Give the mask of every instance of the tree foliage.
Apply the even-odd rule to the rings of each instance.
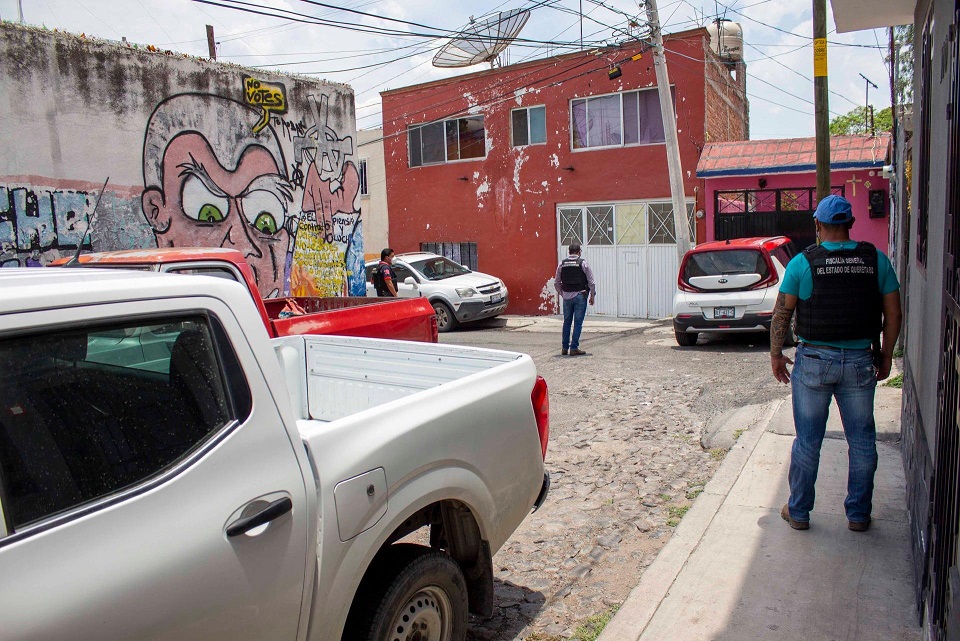
[[[869,113],[865,107],[857,107],[846,114],[832,118],[829,128],[831,135],[862,135],[871,133]],[[874,131],[878,133],[892,130],[893,125],[891,108],[887,107],[874,113]]]
[[[894,45],[896,52],[896,63],[894,87],[897,105],[910,105],[913,101],[913,76],[914,66],[913,49],[915,33],[914,24],[894,27]],[[889,65],[892,61],[888,54],[886,58]]]

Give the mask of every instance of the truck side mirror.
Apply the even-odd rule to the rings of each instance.
[[[405,285],[407,285],[412,286],[416,290],[417,286],[415,279],[411,276],[409,276],[403,281]]]

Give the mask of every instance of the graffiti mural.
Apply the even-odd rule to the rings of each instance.
[[[138,82],[142,54],[119,47],[81,42],[79,47],[108,47],[114,55],[104,57],[106,67],[94,80],[71,67],[57,70],[63,95],[54,103],[36,106],[49,130],[34,154],[11,157],[6,164],[8,175],[0,175],[0,267],[42,266],[76,251],[100,251],[154,247],[221,247],[239,250],[250,265],[262,296],[275,297],[289,294],[321,296],[365,295],[359,176],[355,158],[353,96],[346,86],[247,70],[240,72],[183,59],[160,57],[157,82]],[[92,103],[92,95],[124,96],[122,111],[109,110],[88,138],[73,144],[68,120],[84,110],[101,115],[101,106]],[[70,35],[37,33],[37,51],[54,51],[54,42]],[[96,208],[101,183],[112,175]],[[166,87],[197,87],[170,93]],[[90,144],[94,137],[110,142],[106,145]]]
[[[66,190],[43,190],[27,187],[0,186],[0,266],[39,266],[56,258],[64,251],[75,251],[86,227],[86,220],[91,204],[87,192]],[[90,248],[89,238],[84,243],[86,250]]]
[[[289,293],[296,295],[363,295],[362,232],[357,202],[359,179],[355,166],[347,158],[353,154],[352,137],[340,138],[326,123],[326,95],[318,102],[311,96],[314,125],[296,136],[284,136],[292,145],[295,172],[306,164],[305,180],[301,175],[289,176],[284,144],[269,113],[287,111],[283,84],[255,83],[248,76],[244,80],[244,102],[210,94],[178,94],[159,103],[147,125],[144,143],[142,209],[160,247],[205,246],[234,248],[242,252],[253,271],[263,297],[274,297]]]

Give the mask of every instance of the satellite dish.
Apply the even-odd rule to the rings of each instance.
[[[473,21],[440,49],[433,59],[433,65],[437,67],[455,68],[471,66],[480,63],[494,60],[517,36],[529,18],[530,9],[516,9],[506,12],[500,12],[488,19],[477,22]]]

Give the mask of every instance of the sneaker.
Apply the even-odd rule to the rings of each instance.
[[[586,355],[586,352],[582,350],[578,349],[571,349],[568,353],[572,356]]]
[[[785,504],[781,510],[781,516],[790,526],[793,530],[805,530],[809,529],[809,521],[797,521],[790,516],[788,504]]]
[[[562,349],[561,354],[565,356],[568,355],[569,351],[568,349]]]
[[[848,521],[848,529],[855,532],[864,532],[868,530],[872,520],[868,518],[866,521]]]

